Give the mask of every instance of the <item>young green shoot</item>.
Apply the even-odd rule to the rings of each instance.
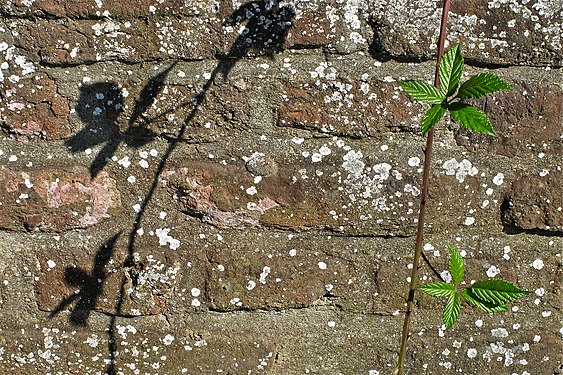
[[[433,106],[424,114],[421,125],[423,134],[425,134],[432,128],[449,112],[452,118],[461,125],[471,131],[494,136],[497,135],[485,113],[471,105],[464,102],[463,99],[474,99],[503,90],[514,90],[510,86],[494,73],[487,72],[474,75],[460,85],[460,81],[464,67],[464,60],[458,43],[446,52],[440,61],[438,70],[440,85],[440,89],[425,82],[419,81],[412,81],[398,82],[404,91],[414,99]]]
[[[502,279],[491,279],[478,281],[468,287],[458,290],[465,272],[463,259],[458,250],[453,247],[448,245],[450,255],[449,268],[451,276],[451,282],[432,282],[421,285],[419,289],[429,295],[436,297],[447,299],[443,312],[442,319],[446,329],[450,329],[455,324],[459,317],[461,309],[461,297],[471,305],[487,313],[500,312],[508,310],[506,304],[510,303],[530,293],[529,292],[518,288],[510,282]]]

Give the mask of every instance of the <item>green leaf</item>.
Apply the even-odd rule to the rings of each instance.
[[[508,90],[512,92],[513,88],[496,75],[492,73],[481,73],[471,77],[467,81],[462,84],[456,97],[461,99],[478,98],[495,92],[501,90]]]
[[[466,301],[473,306],[478,308],[483,311],[487,313],[502,312],[509,310],[505,305],[495,305],[490,303],[486,301],[482,301],[475,297],[472,293],[471,288],[466,288],[461,291],[461,294]]]
[[[446,109],[442,107],[443,106],[439,105],[435,105],[428,110],[423,117],[422,122],[422,131],[425,135],[433,126],[437,124],[444,115],[446,113]]]
[[[408,81],[404,82],[399,82],[399,84],[404,90],[408,94],[414,99],[425,103],[434,104],[438,104],[442,103],[445,98],[445,93],[439,90],[435,87],[425,82],[419,81]]]
[[[445,53],[440,61],[438,68],[439,79],[440,85],[440,89],[446,92],[447,96],[451,96],[455,92],[460,80],[464,66],[464,61],[459,44],[457,44]]]
[[[449,297],[453,294],[455,294],[455,287],[453,284],[442,282],[430,282],[432,283],[427,283],[420,286],[419,287],[420,290],[432,296],[437,297]]]
[[[503,305],[514,301],[530,293],[520,289],[510,282],[502,279],[491,279],[489,280],[483,280],[475,282],[470,288],[471,294],[479,299],[479,300],[488,302],[495,305]]]
[[[450,253],[450,257],[449,266],[453,281],[456,286],[460,283],[464,275],[464,264],[463,259],[461,255],[458,250],[448,244],[448,248]]]
[[[443,314],[443,321],[446,326],[446,329],[450,329],[454,324],[457,320],[460,314],[461,306],[460,296],[456,293],[452,293],[449,297],[444,309]]]
[[[478,109],[468,104],[460,102],[456,102],[448,106],[448,108],[453,118],[461,125],[471,131],[496,136],[496,134],[486,114]]]

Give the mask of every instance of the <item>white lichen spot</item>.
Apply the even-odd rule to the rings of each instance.
[[[322,155],[319,153],[313,153],[311,156],[311,160],[313,163],[317,163],[321,161],[322,161]]]
[[[271,268],[267,266],[264,266],[259,278],[259,282],[263,284],[266,284],[266,279],[269,274],[270,274],[271,270]]]
[[[129,158],[130,157],[126,156],[119,160],[118,159],[118,164],[124,166],[122,167],[127,168],[129,167],[131,163]]]
[[[143,159],[139,161],[139,165],[143,168],[145,169],[149,168],[149,162],[148,164],[147,160]]]
[[[169,334],[167,334],[162,341],[164,344],[168,346],[171,345],[175,338],[173,335]]]
[[[130,175],[127,179],[127,180],[130,184],[134,184],[136,181],[136,177],[132,175]]]
[[[466,217],[465,222],[464,220],[464,224],[467,226],[472,225],[475,223],[475,218],[473,217]]]
[[[200,296],[201,292],[200,289],[194,287],[194,288],[191,289],[191,294],[193,297],[197,297]]]
[[[500,269],[493,265],[491,265],[486,272],[487,276],[491,278],[495,277],[496,276],[500,273]]]
[[[412,157],[408,159],[408,165],[412,167],[415,167],[419,166],[421,161],[420,158],[416,157]]]
[[[86,343],[91,347],[94,348],[98,346],[99,344],[100,339],[98,338],[96,334],[93,334],[89,337],[83,342]]]
[[[251,280],[250,280],[247,282],[246,289],[250,291],[251,290],[253,290],[256,286],[257,285],[255,281]]]
[[[343,157],[344,162],[342,166],[345,170],[354,176],[358,177],[363,173],[365,166],[364,162],[362,161],[363,155],[361,151],[355,152],[357,151],[350,150]]]
[[[538,258],[539,259],[534,260],[534,262],[530,265],[535,269],[540,270],[544,267],[544,263],[543,260]]]
[[[475,168],[469,160],[465,159],[459,162],[454,158],[446,161],[441,165],[444,170],[446,175],[455,175],[456,179],[460,182],[464,182],[465,176],[475,176],[478,172],[477,168]]]
[[[447,270],[445,270],[441,272],[440,275],[444,281],[448,283],[452,281],[452,277],[450,272]]]
[[[56,263],[52,260],[48,260],[47,263],[47,265],[49,268],[50,269],[54,268],[56,265]]]
[[[331,154],[331,152],[330,148],[325,145],[323,145],[319,150],[319,154],[323,156],[326,156]]]
[[[477,350],[474,348],[469,348],[467,351],[467,357],[473,359],[471,358],[475,358],[477,355]]]
[[[334,328],[336,324],[336,323],[337,322],[330,320],[332,321],[328,321],[327,325],[329,326],[327,327]]]
[[[159,239],[159,246],[167,245],[168,244],[170,249],[172,250],[176,250],[181,244],[181,243],[178,239],[174,239],[172,236],[168,235],[171,229],[169,228],[159,228],[154,231],[156,235]]]
[[[297,252],[297,250],[296,249],[292,249],[289,251],[289,255],[292,257],[296,256]]]
[[[500,338],[504,338],[508,336],[508,331],[504,328],[500,327],[502,328],[499,328],[491,329],[491,332],[492,336]]]
[[[492,182],[496,185],[499,186],[503,184],[504,180],[504,174],[502,173],[497,173],[497,175],[493,178]]]
[[[253,196],[251,195],[255,195],[257,192],[257,190],[255,186],[252,186],[248,188],[247,187],[246,192],[247,194]]]

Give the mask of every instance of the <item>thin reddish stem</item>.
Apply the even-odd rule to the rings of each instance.
[[[404,365],[406,354],[411,316],[414,309],[414,298],[418,280],[418,274],[419,262],[422,252],[423,232],[425,223],[426,205],[428,198],[431,163],[432,148],[434,135],[434,127],[427,134],[423,172],[422,190],[419,211],[416,240],[415,239],[413,266],[411,273],[407,303],[403,327],[398,363],[394,373],[399,375],[403,374]],[[440,84],[439,79],[439,64],[444,52],[447,29],[447,23],[451,0],[444,0],[442,17],[439,37],[438,42],[438,49],[436,66],[434,83],[435,87],[439,89]]]

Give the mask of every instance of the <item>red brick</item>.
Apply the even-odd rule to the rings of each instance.
[[[54,139],[60,139],[69,136],[71,131],[68,120],[70,109],[68,99],[59,93],[56,82],[44,73],[38,73],[14,83],[10,81],[4,82],[4,90],[0,91],[0,122],[6,122],[0,127],[12,137],[21,140],[25,140],[33,138]]]
[[[116,181],[105,172],[99,173],[94,179],[90,179],[90,174],[86,168],[76,167],[66,168],[38,168],[22,170],[16,170],[4,168],[0,170],[0,180],[2,209],[0,213],[0,226],[7,229],[20,230],[62,231],[77,228],[87,228],[111,217],[114,210],[121,205],[119,192],[116,186]]]

